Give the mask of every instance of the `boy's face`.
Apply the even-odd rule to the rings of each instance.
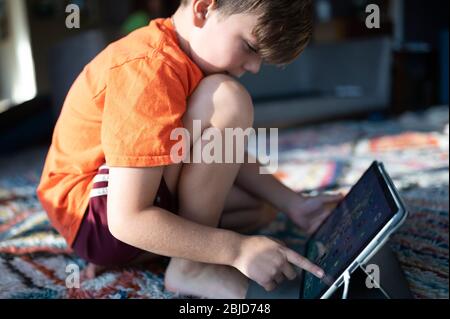
[[[199,26],[194,28],[190,41],[191,56],[194,61],[202,70],[207,75],[219,73],[225,73],[236,77],[240,77],[247,72],[258,73],[262,62],[262,60],[256,50],[257,48],[256,40],[252,33],[257,24],[258,16],[251,14],[237,14],[229,16],[220,15],[217,10],[209,10],[208,16]]]

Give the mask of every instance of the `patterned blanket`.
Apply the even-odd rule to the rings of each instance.
[[[276,175],[281,181],[296,191],[303,191],[348,189],[361,175],[374,159],[383,161],[410,210],[410,215],[405,223],[388,243],[396,254],[404,271],[415,298],[448,298],[449,258],[448,218],[449,198],[448,107],[440,107],[421,114],[408,114],[398,119],[374,122],[341,122],[282,132],[279,139],[280,161],[279,170]],[[36,197],[35,192],[46,150],[41,148],[0,161],[0,298],[176,298],[180,297],[164,290],[163,280],[166,263],[146,264],[125,269],[110,269],[92,280],[83,280],[80,288],[68,288],[67,279],[74,267],[82,269],[86,266],[85,262],[71,253],[62,237],[52,228]],[[302,243],[305,238],[281,213],[276,221],[260,233],[281,238],[288,242]]]

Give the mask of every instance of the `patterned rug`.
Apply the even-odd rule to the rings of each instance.
[[[379,122],[342,122],[283,132],[279,137],[280,165],[276,176],[285,184],[299,192],[346,190],[357,180],[374,159],[383,161],[407,204],[410,214],[406,222],[388,243],[397,255],[410,285],[411,290],[416,298],[448,298],[449,270],[449,250],[448,225],[449,198],[448,107],[433,109],[423,114],[408,114],[398,119]],[[82,280],[80,288],[67,288],[74,267],[84,269],[86,263],[71,253],[65,242],[51,226],[36,197],[35,191],[39,178],[45,150],[41,149],[37,154],[20,155],[9,160],[15,169],[23,161],[25,169],[20,175],[6,174],[12,170],[7,167],[0,171],[0,298],[177,298],[181,297],[164,290],[163,280],[166,260],[158,264],[147,264],[125,269],[110,269],[92,280]],[[280,214],[276,221],[260,233],[278,237],[290,243],[302,244],[305,238],[295,227]]]

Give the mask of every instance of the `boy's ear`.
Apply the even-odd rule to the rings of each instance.
[[[193,4],[192,8],[193,12],[194,25],[197,27],[203,27],[209,15],[211,10],[215,9],[216,1],[214,0],[193,0]]]

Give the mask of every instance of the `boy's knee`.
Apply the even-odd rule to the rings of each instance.
[[[211,123],[218,122],[229,126],[247,128],[253,126],[254,110],[252,100],[250,95],[243,85],[238,82],[233,78],[226,75],[219,74],[209,76],[202,80],[193,96],[191,100],[198,108],[203,109],[201,114],[210,114]]]

